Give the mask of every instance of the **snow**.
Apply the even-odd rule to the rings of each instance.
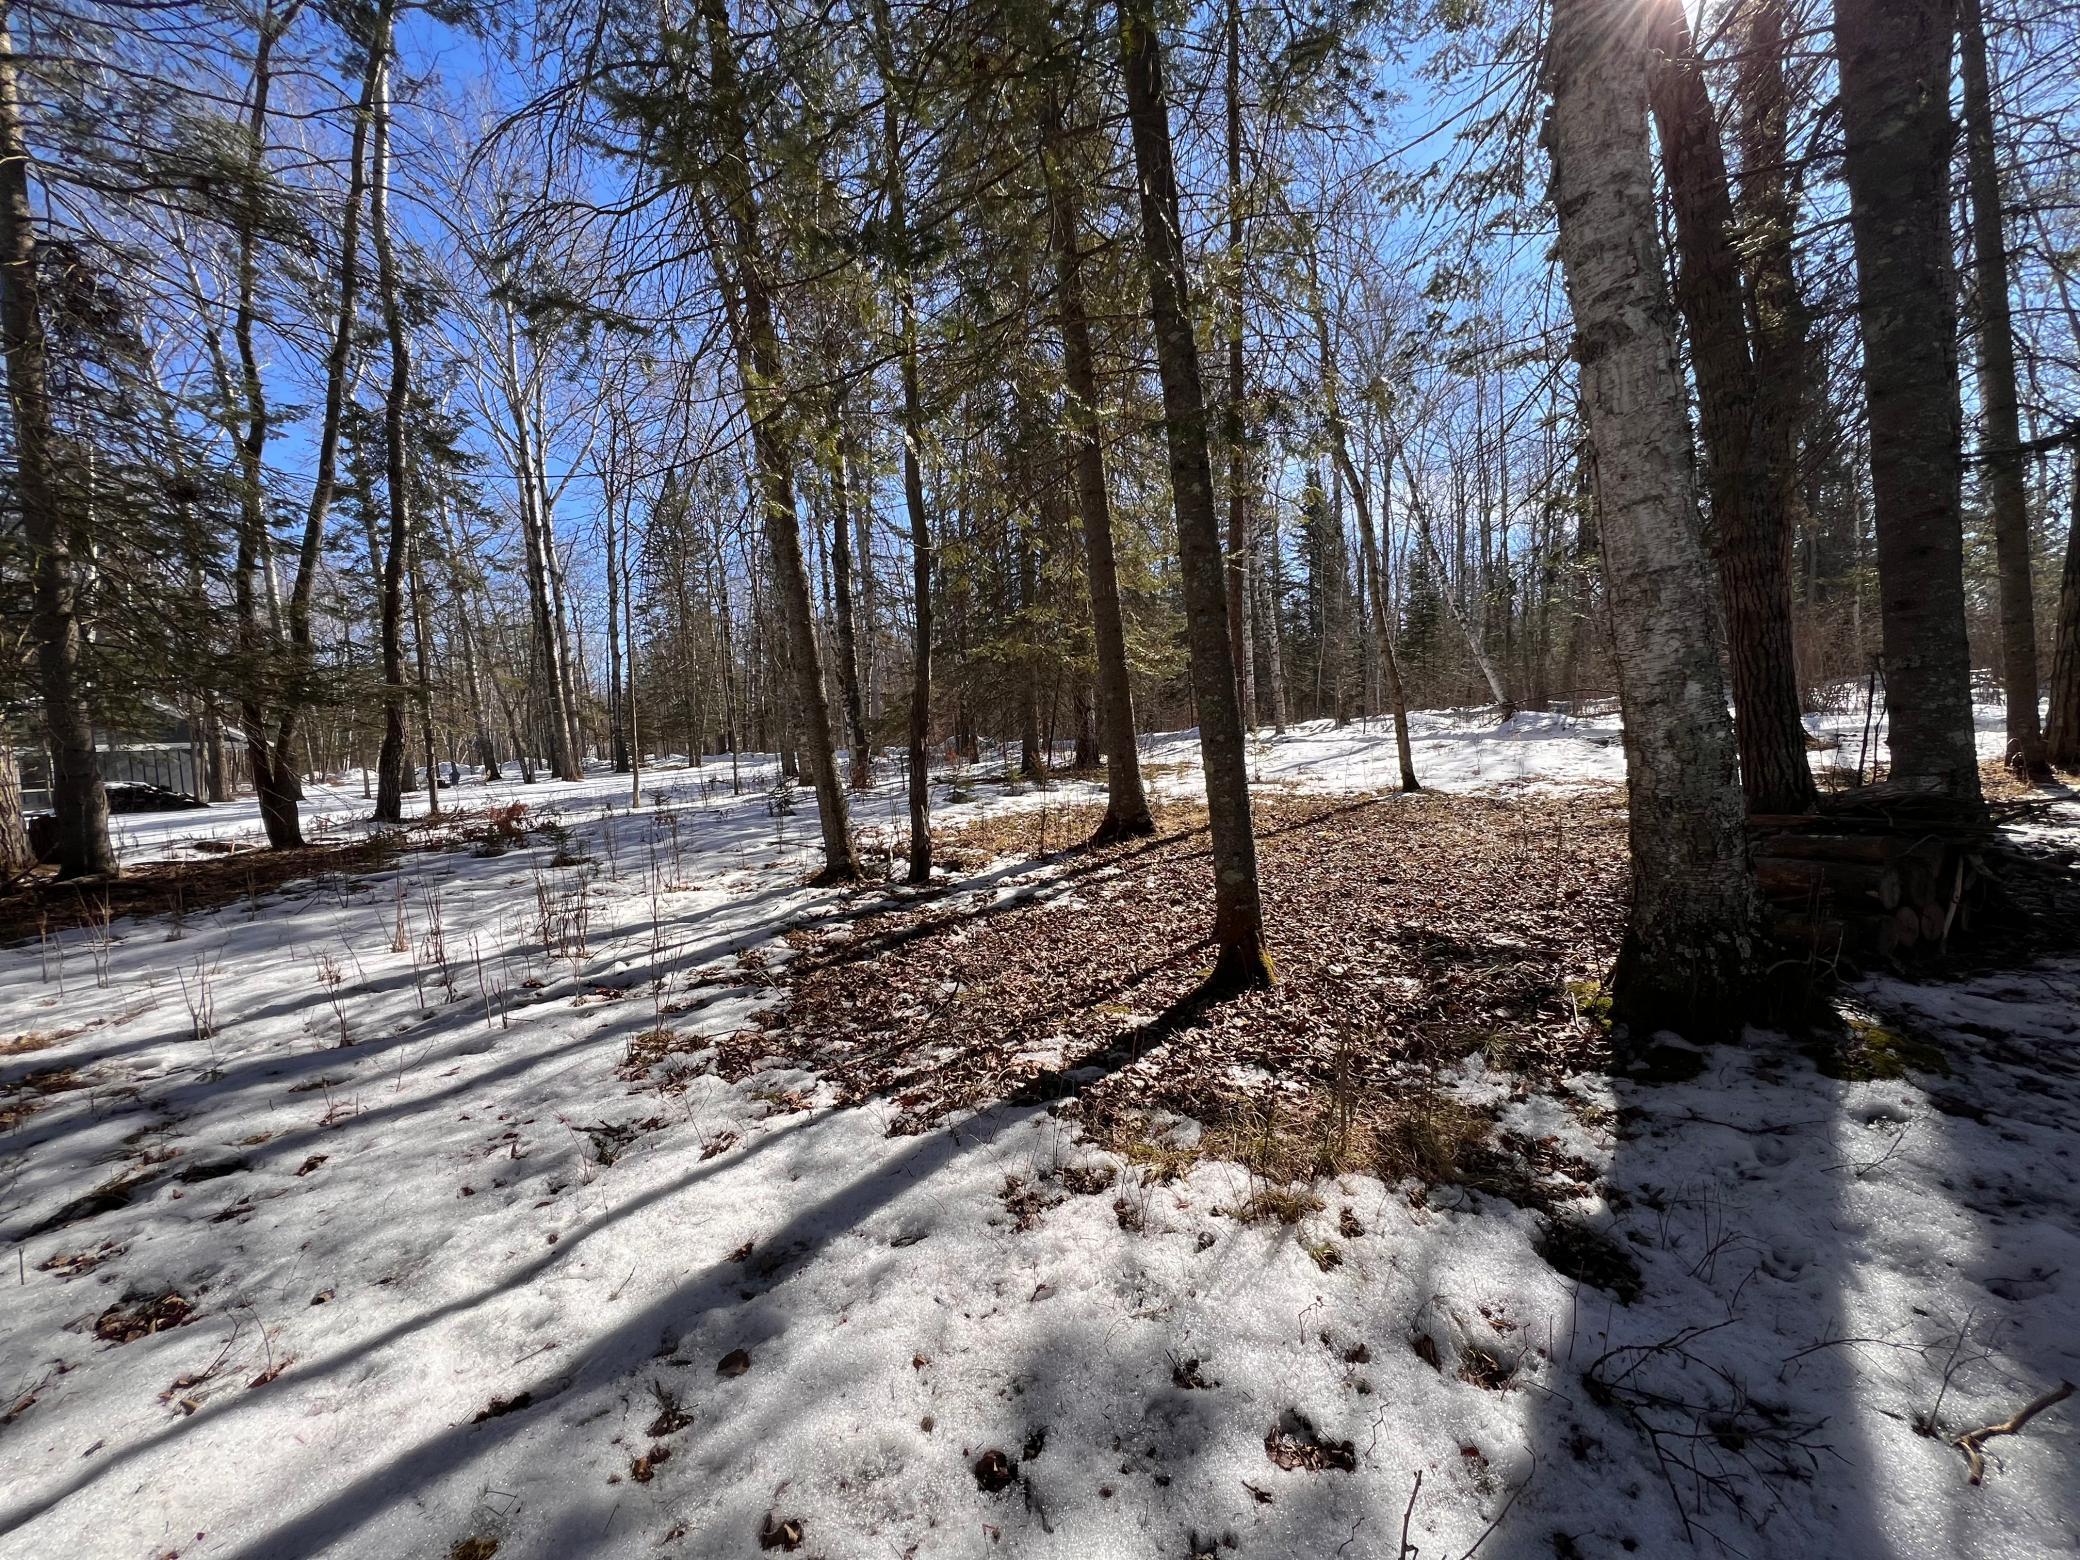
[[[1232,1217],[1258,1187],[1242,1166],[1202,1159],[1172,1182],[1078,1141],[1070,1121],[1038,1107],[988,1108],[918,1136],[888,1136],[894,1106],[833,1109],[827,1088],[780,1057],[734,1084],[704,1069],[710,1046],[775,1001],[789,930],[845,923],[886,899],[812,888],[814,806],[771,817],[764,760],[732,798],[725,765],[650,775],[664,802],[628,809],[625,777],[460,788],[443,800],[520,799],[566,824],[582,864],[539,836],[498,856],[412,851],[387,873],[315,880],[268,899],[0,951],[0,1109],[38,1103],[1,1138],[0,1223],[18,1257],[0,1311],[0,1556],[450,1556],[468,1538],[497,1539],[499,1556],[757,1555],[763,1524],[801,1521],[803,1556],[1397,1556],[1402,1528],[1421,1557],[1664,1554],[2011,1557],[2080,1551],[2080,1433],[2067,1406],[1990,1445],[1986,1485],[1967,1486],[1962,1455],[1914,1426],[1932,1408],[1949,1432],[2002,1419],[2080,1366],[2080,961],[1938,985],[1873,980],[1850,994],[1877,1021],[1934,1042],[1951,1076],[1836,1082],[1779,1035],[1712,1050],[1688,1084],[1581,1078],[1554,1092],[1470,1062],[1453,1092],[1497,1107],[1502,1127],[1594,1165],[1609,1193],[1561,1210],[1634,1258],[1642,1291],[1631,1305],[1548,1264],[1546,1219],[1489,1195],[1348,1177],[1315,1186],[1322,1208],[1290,1226]],[[1422,712],[1416,763],[1434,788],[1578,787],[1622,776],[1614,719]],[[1259,783],[1328,792],[1393,786],[1391,727],[1304,727],[1252,750]],[[131,861],[258,829],[250,806],[120,820]],[[193,1304],[193,1321],[116,1344],[94,1334],[111,1307],[172,1292]],[[1265,1442],[1276,1433],[1351,1445],[1350,1471],[1279,1468]],[[1188,732],[1148,742],[1163,794],[1190,794],[1196,754]],[[949,819],[1097,791],[988,788]],[[983,896],[1027,892],[1045,870],[996,863],[964,886]],[[129,1200],[37,1232],[80,1198],[128,1178]],[[892,773],[858,810],[870,830],[901,822]],[[1671,1474],[1640,1420],[1722,1481]],[[1005,1452],[1017,1478],[993,1494],[970,1471],[986,1450]],[[308,804],[356,831],[364,810],[353,790]],[[1003,1197],[1009,1177],[1039,1196],[1026,1220]],[[1197,1124],[1174,1119],[1148,1129],[1188,1148]],[[662,1026],[683,1049],[630,1058]],[[2038,831],[2080,835],[2071,802]],[[686,1423],[657,1434],[663,1390]],[[1501,1389],[1461,1378],[1483,1359]]]

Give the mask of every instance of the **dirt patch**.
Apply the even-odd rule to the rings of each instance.
[[[286,851],[246,850],[182,861],[149,863],[129,868],[118,880],[88,884],[59,883],[48,870],[39,870],[0,896],[0,944],[39,938],[55,931],[103,927],[114,918],[163,915],[182,916],[272,894],[291,884],[329,874],[362,875],[394,867],[403,849],[439,849],[450,841],[422,829],[412,834],[388,835]]]
[[[1412,1067],[1478,1052],[1518,1073],[1560,1072],[1600,1062],[1605,1039],[1574,996],[1607,970],[1622,926],[1626,888],[1623,796],[1611,788],[1564,797],[1258,798],[1258,853],[1278,985],[1223,1004],[1184,1027],[1161,1023],[1208,972],[1211,887],[1203,809],[1168,809],[1155,839],[1065,853],[1037,895],[985,902],[961,893],[854,924],[848,937],[807,939],[782,976],[792,999],[719,1047],[718,1072],[741,1077],[775,1054],[831,1078],[843,1104],[883,1097],[899,1107],[895,1131],[922,1131],[949,1111],[992,1099],[1076,1096],[1087,1123],[1161,1106],[1206,1122],[1253,1076],[1302,1086],[1328,1124],[1317,1136],[1356,1142],[1389,1173],[1426,1173],[1478,1132],[1448,1113],[1367,1122],[1358,1102],[1396,1099]],[[951,835],[998,856],[1035,825],[1023,816],[981,822]]]

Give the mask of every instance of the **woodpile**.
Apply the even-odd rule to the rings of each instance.
[[[1936,956],[1969,926],[1975,906],[1985,896],[1988,880],[1984,850],[1993,833],[1987,823],[1960,820],[1941,805],[1919,798],[1884,794],[1884,788],[1872,786],[1811,815],[1766,815],[1749,818],[1757,883],[1768,908],[1768,927],[1778,941],[1824,959],[1881,960],[1899,963]]]

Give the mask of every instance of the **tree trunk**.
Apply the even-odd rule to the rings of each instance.
[[[608,691],[611,761],[614,773],[628,773],[631,763],[625,718],[621,623],[621,585],[620,548],[614,496],[609,494],[603,517],[607,595],[607,632],[609,659],[609,678]]]
[[[931,878],[931,854],[928,758],[932,689],[932,535],[924,500],[921,465],[923,422],[917,358],[915,303],[907,258],[899,255],[889,273],[896,303],[901,404],[902,486],[911,542],[914,625],[906,771],[910,836],[906,878],[910,884],[924,884]],[[875,39],[883,93],[882,146],[889,229],[899,247],[906,239],[906,174],[902,161],[893,40],[887,6],[883,0],[874,9]]]
[[[0,726],[0,886],[8,883],[35,864],[35,856],[29,839],[13,733]],[[0,45],[0,58],[8,52]]]
[[[1288,724],[1288,701],[1283,660],[1280,589],[1282,570],[1281,543],[1274,509],[1269,518],[1270,523],[1260,529],[1264,556],[1252,573],[1259,599],[1258,621],[1262,626],[1262,644],[1274,732],[1283,736]]]
[[[2048,762],[2065,770],[2080,770],[2080,428],[2072,434],[2073,465],[2070,519],[2059,600],[2051,677],[2047,734]]]
[[[203,754],[208,801],[214,804],[227,803],[234,799],[233,788],[225,742],[221,707],[212,697],[205,695],[203,710]]]
[[[384,725],[378,760],[374,820],[380,823],[401,823],[406,757],[405,705],[406,695],[403,638],[404,583],[409,537],[409,482],[405,424],[410,387],[410,350],[400,299],[400,283],[388,218],[390,69],[385,39],[386,56],[378,67],[372,131],[371,232],[376,254],[380,300],[390,354],[390,373],[384,400],[385,478],[388,526],[380,589],[380,630],[384,691]]]
[[[1979,336],[1978,385],[1982,419],[1981,450],[1990,505],[1998,574],[2007,762],[2029,779],[2047,779],[2049,772],[2038,705],[2039,693],[2030,532],[2023,462],[2010,296],[2011,286],[1987,46],[1981,0],[1957,0],[1972,233],[1977,273],[1973,293]]]
[[[1983,809],[1976,759],[1962,573],[1961,420],[1947,199],[1952,128],[1948,106],[1955,0],[1837,0],[1834,22],[1850,224],[1856,260],[1875,514],[1892,785],[1947,797],[1971,815]]]
[[[1382,554],[1375,549],[1375,531],[1368,490],[1349,455],[1346,434],[1339,411],[1331,410],[1331,449],[1352,492],[1358,515],[1361,556],[1374,572],[1374,587],[1370,594],[1368,626],[1383,662],[1393,712],[1401,789],[1411,794],[1421,789],[1413,764],[1408,708],[1402,675],[1383,589],[1379,585],[1381,574],[1377,560]]]
[[[1016,527],[1017,567],[1021,624],[1021,663],[1018,672],[1021,731],[1020,774],[1029,781],[1044,782],[1048,777],[1049,757],[1041,742],[1039,647],[1034,638],[1040,608],[1038,543],[1034,534],[1037,528],[1050,538],[1058,534],[1063,510],[1057,476],[1060,462],[1051,448],[1050,429],[1040,434],[1042,455],[1041,492],[1037,503],[1042,515],[1037,524],[1014,514],[1012,524]]]
[[[23,533],[30,555],[32,597],[31,618],[50,761],[50,790],[58,837],[57,860],[61,877],[114,876],[119,866],[108,836],[106,797],[93,751],[91,717],[86,701],[83,629],[76,612],[72,529],[61,511],[55,483],[52,410],[49,394],[33,214],[28,191],[28,155],[23,134],[15,49],[5,12],[0,10],[0,334],[4,339]]]
[[[1786,0],[1749,0],[1736,78],[1737,132],[1740,145],[1742,244],[1750,279],[1756,384],[1763,391],[1756,431],[1776,490],[1789,546],[1794,547],[1808,512],[1801,446],[1813,400],[1814,354],[1811,342],[1811,311],[1804,298],[1792,254],[1797,218],[1789,137],[1790,97],[1787,81]]]
[[[1244,232],[1242,205],[1242,129],[1240,60],[1242,13],[1240,0],[1226,0],[1226,95],[1227,251],[1227,400],[1224,430],[1228,472],[1227,589],[1234,673],[1244,725],[1254,730],[1256,710],[1250,569],[1245,337],[1246,314]]]
[[[785,367],[763,265],[758,206],[750,175],[749,136],[727,11],[722,0],[700,0],[712,55],[714,93],[728,155],[714,169],[734,245],[734,267],[721,252],[714,257],[733,276],[737,306],[730,311],[745,402],[752,431],[764,524],[788,639],[799,710],[805,725],[825,860],[820,881],[848,881],[858,877],[845,788],[837,769],[835,743],[800,536],[790,457],[785,441]]]
[[[1152,835],[1155,827],[1141,776],[1099,409],[1099,390],[1084,296],[1080,206],[1072,177],[1062,164],[1066,139],[1059,104],[1051,99],[1043,132],[1050,240],[1056,266],[1058,328],[1062,337],[1067,415],[1093,623],[1097,714],[1106,769],[1107,809],[1091,843]]]
[[[359,102],[350,139],[347,193],[340,233],[339,293],[333,335],[326,357],[324,398],[315,457],[315,472],[286,613],[289,656],[273,742],[273,764],[278,772],[287,768],[299,721],[312,696],[311,674],[314,652],[311,615],[325,528],[336,493],[338,455],[358,318],[360,222],[367,175],[367,145],[380,63],[387,55],[395,0],[379,0],[372,29],[374,37],[364,68]],[[301,845],[300,827],[280,844]]]
[[[851,753],[851,785],[862,791],[871,784],[871,746],[866,724],[859,666],[852,585],[853,568],[851,534],[849,408],[841,397],[836,410],[836,447],[832,472],[833,515],[830,560],[834,581],[836,628],[841,692],[844,702]]]
[[[1809,811],[1817,796],[1805,745],[1792,632],[1790,573],[1792,535],[1763,428],[1762,392],[1751,351],[1734,229],[1734,210],[1720,136],[1681,0],[1655,0],[1655,56],[1649,72],[1650,100],[1660,135],[1662,159],[1674,209],[1677,256],[1676,300],[1689,329],[1710,500],[1710,529],[1720,570],[1743,791],[1749,810],[1765,814]]]
[[[414,649],[417,685],[415,701],[419,708],[422,744],[426,757],[428,816],[439,816],[441,809],[438,792],[440,787],[432,697],[430,632],[418,545],[415,539],[408,544],[408,582],[414,633]]]
[[[1612,602],[1628,775],[1633,902],[1613,984],[1613,1002],[1641,1043],[1662,1025],[1699,1035],[1736,1029],[1750,999],[1757,907],[1747,852],[1708,563],[1699,538],[1691,475],[1690,439],[1657,230],[1646,116],[1649,17],[1630,0],[1555,0],[1547,67],[1552,100],[1545,131],[1563,266],[1601,499],[1603,552]]]
[[[0,11],[0,335],[6,342],[6,384],[15,426],[15,476],[25,542],[29,543],[30,615],[50,763],[50,804],[58,825],[58,877],[115,876],[116,856],[108,841],[108,800],[94,756],[94,722],[85,698],[85,636],[77,611],[72,528],[58,508],[42,307],[35,272],[35,215],[29,204],[29,156],[21,127],[21,92],[15,71],[15,41]]]
[[[1142,233],[1179,539],[1179,556],[1215,872],[1215,965],[1206,987],[1210,995],[1270,984],[1273,970],[1265,943],[1247,775],[1244,731],[1233,669],[1220,531],[1214,510],[1207,418],[1183,246],[1154,0],[1119,0],[1119,20],[1123,70],[1139,190]]]
[[[278,644],[265,495],[264,460],[271,427],[255,342],[262,165],[273,76],[272,51],[288,16],[269,7],[260,17],[252,79],[244,194],[236,224],[237,272],[234,332],[240,367],[238,390],[245,427],[235,430],[234,441],[240,470],[238,527],[233,590],[238,649],[243,663],[238,714],[266,836],[274,849],[301,846],[293,768],[274,761],[261,697]],[[266,570],[263,594],[270,609],[270,623],[263,625],[254,592],[255,574]]]
[[[519,373],[516,321],[510,305],[503,306],[503,386],[513,424],[515,478],[518,485],[518,510],[534,635],[544,672],[544,692],[548,707],[549,763],[559,780],[576,780],[581,775],[572,746],[566,679],[560,667],[560,638],[555,621],[556,601],[551,575],[553,538],[539,504],[541,492],[534,480],[537,459],[526,403],[526,390]]]

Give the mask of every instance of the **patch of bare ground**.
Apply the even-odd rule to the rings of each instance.
[[[982,904],[963,893],[857,922],[843,938],[803,937],[781,977],[791,999],[721,1046],[719,1070],[740,1075],[775,1056],[831,1079],[845,1104],[880,1098],[896,1106],[895,1131],[921,1131],[948,1112],[993,1100],[1073,1097],[1093,1137],[1127,1148],[1149,1109],[1176,1110],[1208,1128],[1203,1150],[1295,1175],[1361,1169],[1433,1179],[1462,1163],[1484,1130],[1461,1106],[1410,1089],[1416,1073],[1476,1051],[1520,1074],[1555,1073],[1601,1062],[1604,1043],[1593,1000],[1624,918],[1625,826],[1621,794],[1612,788],[1562,797],[1258,798],[1258,850],[1277,985],[1178,1019],[1212,961],[1207,937],[1211,890],[1203,809],[1166,808],[1155,839],[1061,853],[1040,895]],[[1029,815],[972,824],[949,841],[989,857],[1040,853]],[[1081,839],[1089,828],[1063,814],[1057,831]]]
[[[328,874],[357,875],[382,871],[396,864],[402,847],[394,835],[283,851],[251,849],[181,861],[145,863],[128,869],[120,878],[103,881],[60,882],[44,871],[27,877],[0,896],[0,944],[36,939],[61,930],[104,928],[112,919],[135,916],[180,916],[253,900],[294,883]],[[418,841],[424,849],[447,843],[427,838]]]
[[[127,868],[117,879],[60,881],[50,867],[39,867],[0,890],[0,945],[41,938],[62,930],[106,928],[113,919],[136,916],[182,916],[258,899],[311,879],[360,877],[394,868],[405,853],[473,849],[479,854],[496,854],[525,841],[531,833],[555,838],[555,819],[531,820],[524,802],[458,810],[451,801],[440,815],[418,817],[366,837],[307,844],[303,848],[275,851],[250,844],[211,840],[196,843],[196,858],[144,863]]]

